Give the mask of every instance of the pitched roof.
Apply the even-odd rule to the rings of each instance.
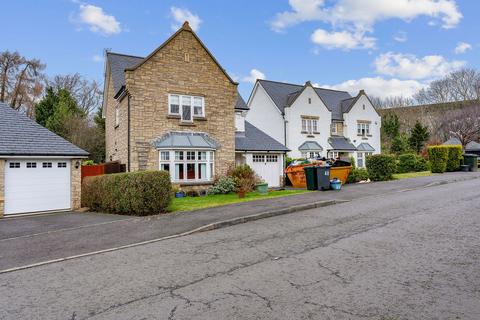
[[[114,90],[116,95],[125,84],[125,69],[135,66],[141,62],[144,58],[143,57],[133,56],[117,53],[111,52],[107,52],[106,57],[107,62],[109,65],[111,72]]]
[[[277,151],[286,152],[290,150],[282,144],[251,124],[247,121],[245,121],[245,132],[237,132],[235,139],[235,150],[240,151]]]
[[[480,143],[474,142],[476,141],[472,141],[468,143],[467,144],[465,147],[465,151],[480,151]]]
[[[160,149],[184,148],[207,149],[217,149],[220,145],[212,138],[208,134],[201,132],[169,132],[156,139],[153,144],[155,148]]]
[[[332,150],[338,150],[353,151],[357,150],[355,146],[352,144],[350,142],[347,138],[343,137],[331,137],[327,140],[332,147],[331,151]]]
[[[5,103],[0,103],[0,155],[8,155],[15,156],[19,155],[26,156],[74,156],[87,157],[89,153],[81,149],[33,121],[25,115],[18,112]]]
[[[215,63],[230,81],[232,83],[237,85],[238,83],[233,80],[195,33],[186,21],[179,30],[178,30],[157,48],[146,57],[141,57],[109,52],[107,55],[107,61],[110,66],[114,83],[115,94],[116,96],[125,84],[125,79],[124,74],[125,70],[134,70],[143,64],[147,61],[177,36],[182,31],[190,32],[200,44]]]
[[[300,145],[298,149],[300,151],[323,151],[323,149],[321,145],[314,141],[306,141]]]
[[[366,143],[360,143],[357,147],[357,151],[370,152],[374,152],[375,150],[370,144]]]
[[[290,106],[304,88],[304,85],[300,85],[266,80],[258,80],[258,81],[266,91],[278,108],[283,113],[286,107]],[[313,88],[327,107],[332,113],[332,119],[339,120],[343,120],[342,105],[342,101],[353,97],[347,92],[315,87]]]
[[[238,93],[237,102],[236,100],[235,109],[238,110],[249,110],[249,109],[246,103],[240,94],[241,93]]]
[[[462,145],[461,141],[458,138],[452,137],[450,138],[441,145]]]

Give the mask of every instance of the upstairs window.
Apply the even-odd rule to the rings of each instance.
[[[311,134],[318,134],[318,121],[317,119],[303,118],[302,119],[302,133]]]
[[[369,136],[370,134],[370,123],[362,122],[358,122],[357,125],[357,135],[362,136]]]
[[[204,106],[204,98],[196,96],[181,95],[171,94],[169,97],[169,114],[172,115],[180,116],[181,120],[185,122],[192,122],[194,117],[205,117]]]

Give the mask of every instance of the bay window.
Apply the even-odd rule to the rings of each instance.
[[[202,97],[185,95],[169,94],[169,115],[180,116],[181,120],[185,122],[192,122],[194,117],[205,117],[204,106],[204,98]]]
[[[160,170],[164,170],[169,171],[172,182],[182,183],[195,182],[209,182],[213,180],[214,174],[214,151],[192,150],[173,150],[171,151],[160,151]]]

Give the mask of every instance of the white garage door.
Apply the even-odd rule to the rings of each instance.
[[[56,210],[64,210],[70,208],[70,183],[71,179],[70,168],[70,161],[61,159],[19,160],[7,160],[5,168],[5,215],[10,214],[36,212]]]
[[[272,154],[252,154],[252,169],[271,187],[280,187],[281,166],[281,156]]]

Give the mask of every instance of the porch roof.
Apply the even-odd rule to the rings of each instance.
[[[368,152],[374,152],[375,150],[370,144],[366,143],[360,143],[357,147],[357,151]]]
[[[347,138],[343,137],[330,137],[328,141],[332,148],[332,149],[329,150],[348,151],[356,151],[357,149]]]
[[[211,149],[216,150],[220,145],[212,138],[206,133],[200,132],[169,132],[157,138],[153,143],[154,147],[158,149],[177,149],[181,148],[204,149]]]
[[[314,141],[306,141],[300,145],[298,149],[300,151],[323,151],[323,149],[321,145]]]

